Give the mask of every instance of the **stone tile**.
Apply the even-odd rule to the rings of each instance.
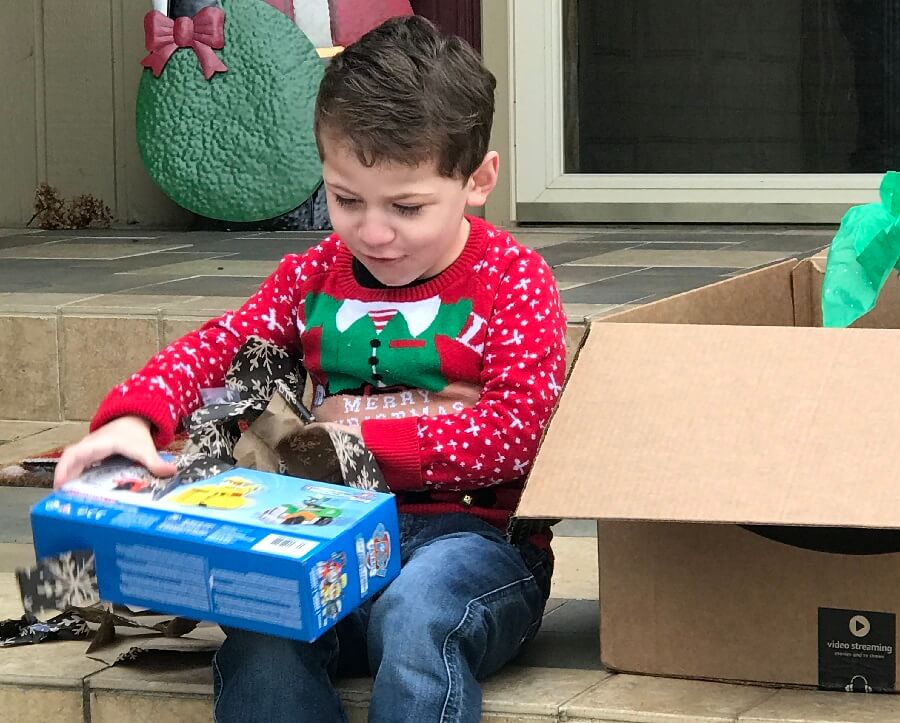
[[[243,277],[264,278],[270,275],[275,269],[277,264],[270,261],[236,260],[223,260],[203,260],[189,261],[151,268],[136,270],[128,273],[135,275],[151,275],[157,277],[184,278],[196,276],[215,277]]]
[[[47,430],[15,441],[0,445],[0,466],[17,463],[28,457],[37,455],[55,448],[73,443],[85,435],[88,429],[87,423],[81,422],[68,422],[59,424]]]
[[[572,262],[581,265],[609,265],[655,267],[719,267],[748,268],[780,259],[790,255],[782,252],[750,251],[729,249],[704,251],[700,250],[663,250],[657,251],[647,247],[615,250],[581,258]]]
[[[319,231],[312,231],[284,230],[283,231],[261,232],[253,234],[243,234],[240,232],[233,232],[229,234],[228,239],[239,242],[252,241],[252,244],[245,244],[245,247],[249,247],[256,243],[264,241],[280,241],[284,243],[308,243],[317,244],[329,236],[330,232],[325,230]]]
[[[568,721],[606,721],[646,723],[731,723],[736,720],[739,714],[761,703],[774,694],[770,689],[697,681],[625,675],[614,675],[565,705],[563,709]]]
[[[740,248],[737,241],[711,240],[699,241],[694,240],[688,241],[670,240],[660,241],[648,241],[637,248],[655,251],[653,252],[674,250],[683,251],[689,250],[710,251],[733,248]]]
[[[22,236],[36,236],[45,233],[43,230],[37,229],[4,228],[0,228],[0,238],[4,238]]]
[[[139,294],[193,295],[206,297],[217,296],[239,297],[245,300],[255,293],[261,285],[262,279],[255,277],[196,276],[194,277],[148,284],[130,289],[130,293]]]
[[[169,313],[196,316],[207,318],[220,315],[226,311],[234,311],[244,304],[249,297],[249,293],[247,296],[204,296],[191,301],[180,302],[168,309]]]
[[[552,597],[547,600],[545,607],[544,614],[545,617],[552,612],[557,609],[562,605],[569,601],[563,598],[556,598]]]
[[[790,690],[780,690],[766,700],[742,714],[738,719],[742,723],[780,723],[789,721],[793,723],[883,723],[900,720],[900,695],[851,695],[835,692]]]
[[[819,250],[829,246],[834,236],[834,232],[811,235],[788,234],[772,237],[758,237],[742,241],[739,246],[734,247],[738,250],[757,251],[768,251],[785,252],[789,254],[798,253],[806,253]]]
[[[84,678],[105,668],[105,664],[88,658],[85,654],[88,642],[84,640],[74,641],[55,641],[51,643],[4,648],[0,657],[0,684],[13,685],[39,685],[77,688],[80,698],[82,683]]]
[[[3,573],[10,573],[19,568],[32,566],[35,561],[35,555],[33,543],[15,543],[3,542],[0,546],[0,580],[3,580]],[[9,579],[10,589],[6,591],[0,587],[0,617],[5,618],[15,617],[21,615],[22,607],[18,589],[11,575]]]
[[[137,246],[122,243],[112,244],[101,244],[86,240],[79,243],[46,243],[24,247],[0,249],[0,258],[7,259],[77,260],[113,260],[172,250],[180,248],[188,248],[186,244],[172,245],[147,243]]]
[[[165,721],[178,721],[178,723],[211,723],[213,715],[212,693],[205,697],[163,695],[143,695],[108,692],[91,692],[90,697],[90,723],[161,723]]]
[[[211,696],[213,681],[212,669],[207,656],[194,656],[187,654],[171,654],[173,655],[148,656],[132,665],[118,665],[112,666],[92,676],[86,683],[92,693],[109,692],[134,694],[136,695],[165,693],[176,695]]]
[[[563,291],[580,286],[583,283],[575,282],[556,282],[556,284],[558,291]],[[584,268],[590,268],[589,266]]]
[[[586,239],[590,238],[589,234],[583,233],[551,232],[522,229],[513,229],[510,232],[516,239],[521,244],[532,249],[544,249],[562,244]]]
[[[551,590],[551,597],[585,600],[597,600],[599,593],[599,585],[596,538],[588,537],[554,537],[552,545],[555,555],[555,566]]]
[[[9,721],[40,721],[44,723],[76,723],[83,720],[83,696],[79,689],[61,689],[53,687],[11,685],[0,685],[0,708],[3,712],[3,719]]]
[[[93,245],[114,245],[150,243],[154,245],[164,244],[169,241],[158,234],[131,234],[113,230],[105,232],[99,232],[95,230],[83,229],[71,229],[69,230],[55,230],[48,232],[53,238],[46,240],[51,240],[55,243],[67,244],[76,243],[89,243]],[[176,244],[180,246],[184,245],[184,240],[180,239]]]
[[[513,661],[514,665],[567,669],[604,671],[601,660],[598,636],[589,636],[567,633],[545,632],[541,631],[534,639],[525,645],[517,658]]]
[[[198,296],[184,296],[152,295],[121,293],[99,295],[67,305],[66,310],[75,313],[153,314],[177,304],[198,300],[202,298]]]
[[[615,252],[623,254],[626,250],[638,245],[641,242],[617,241],[605,240],[576,241],[564,243],[540,249],[539,252],[551,267],[574,262],[594,257],[598,255]],[[642,266],[647,264],[633,262],[632,266]],[[629,265],[624,263],[618,263],[614,265]],[[600,265],[604,262],[598,262],[594,265]]]
[[[84,653],[88,645],[87,640],[72,640],[8,648],[0,650],[0,684],[39,685],[77,688],[80,699],[83,679],[104,669],[106,665],[87,657]],[[5,573],[0,576],[0,613],[5,617],[17,618],[22,616],[22,605],[14,575]],[[48,617],[55,613],[49,612]]]
[[[134,316],[125,318],[109,316],[82,316],[64,314],[61,321],[61,380],[64,417],[70,420],[90,419],[102,399],[112,386],[122,381],[139,369],[159,350],[159,325],[157,319]]]
[[[563,264],[553,268],[553,274],[557,282],[580,284],[590,283],[614,277],[625,275],[643,270],[646,267],[602,266],[583,266],[571,264]]]
[[[596,537],[597,531],[597,524],[595,520],[565,519],[553,526],[553,532],[556,540],[559,537]]]
[[[617,304],[632,303],[671,295],[716,282],[735,269],[728,267],[660,267],[642,269],[635,272],[579,286],[560,293],[564,304]]]
[[[206,251],[215,252],[226,252],[235,254],[235,259],[261,261],[267,261],[271,263],[272,269],[286,254],[301,253],[321,242],[327,234],[323,232],[307,237],[302,237],[286,234],[282,236],[275,235],[254,238],[232,237],[204,244],[202,248]]]
[[[206,247],[214,244],[219,241],[222,241],[234,238],[235,234],[230,232],[219,230],[173,230],[171,231],[161,232],[160,239],[165,242],[173,242],[188,243],[196,247]]]
[[[80,294],[82,298],[102,293],[121,291],[135,286],[136,278],[116,274],[116,267],[125,262],[97,262],[91,263],[75,261],[27,260],[4,259],[0,265],[0,288],[5,292],[45,294],[49,293],[72,294]]]
[[[205,320],[198,317],[191,317],[187,318],[179,317],[164,317],[162,325],[162,345],[166,346],[170,344],[188,333],[197,329]]]
[[[15,293],[11,292],[0,294],[0,312],[12,312],[45,314],[54,312],[64,306],[94,296],[91,292],[85,291],[78,293]]]
[[[223,252],[205,252],[190,250],[175,250],[127,257],[109,261],[77,261],[69,262],[76,268],[89,268],[97,270],[104,270],[127,277],[132,286],[142,285],[147,282],[142,277],[132,278],[136,273],[145,271],[150,275],[154,269],[188,262],[235,258],[236,254]],[[163,279],[172,277],[166,274],[159,274]]]
[[[53,426],[54,422],[38,421],[24,421],[15,419],[7,420],[0,419],[0,442],[11,441],[15,440],[41,432]]]
[[[49,494],[51,490],[46,488],[24,487],[10,487],[0,487],[0,542],[26,544],[33,542],[30,521],[30,511],[33,506]]]
[[[568,634],[585,636],[593,639],[595,649],[599,638],[599,604],[596,596],[592,599],[568,599],[553,611],[545,616],[542,622],[541,630],[547,633]]]
[[[46,236],[0,236],[0,249],[16,248],[20,248],[28,246],[42,244],[52,239]]]
[[[566,702],[579,695],[606,678],[608,674],[602,671],[568,670],[552,668],[508,666],[499,673],[483,683],[483,712],[510,715],[532,715],[555,716]]]
[[[502,721],[557,721],[558,710],[566,701],[582,693],[604,679],[608,674],[602,671],[584,670],[565,670],[557,668],[525,667],[511,665],[483,683],[483,721],[498,723]],[[365,722],[368,704],[371,694],[371,679],[364,678],[339,681],[337,686],[350,723]]]
[[[0,367],[3,371],[0,380],[0,418],[35,420],[60,420],[60,400],[57,341],[57,320],[55,316],[10,315],[0,316],[0,338],[4,342],[0,347]]]
[[[14,569],[0,573],[0,615],[3,619],[10,618],[17,618],[21,617],[24,611],[16,580],[13,573]]]
[[[574,303],[564,302],[564,309],[569,324],[576,324],[620,310],[626,305],[622,304],[598,304]]]
[[[611,305],[610,308],[604,310],[591,317],[591,321],[595,321],[611,315],[624,312],[641,304],[646,303],[654,298],[649,296],[639,299],[633,304],[625,304]]]

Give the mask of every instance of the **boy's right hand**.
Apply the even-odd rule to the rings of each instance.
[[[110,456],[118,454],[128,458],[146,467],[152,474],[162,477],[173,476],[177,470],[175,464],[164,461],[160,456],[153,441],[150,422],[142,417],[134,416],[125,416],[116,419],[99,428],[75,444],[68,447],[61,456],[55,470],[54,488],[57,488],[79,475],[88,467]]]

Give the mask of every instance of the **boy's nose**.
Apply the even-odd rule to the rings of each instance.
[[[373,247],[386,245],[392,241],[394,237],[394,233],[391,227],[387,224],[375,218],[367,218],[363,222],[360,228],[359,233],[360,240],[368,246]]]

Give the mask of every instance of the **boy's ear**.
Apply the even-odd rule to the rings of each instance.
[[[490,150],[485,156],[482,162],[469,178],[468,187],[467,205],[475,207],[484,206],[489,195],[496,185],[499,172],[499,153]]]

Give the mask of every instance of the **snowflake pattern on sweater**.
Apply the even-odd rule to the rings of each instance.
[[[351,253],[335,234],[303,254],[287,255],[244,306],[210,321],[160,352],[139,372],[110,392],[92,422],[93,429],[123,414],[138,414],[154,423],[157,444],[168,443],[183,418],[201,405],[199,389],[220,386],[233,355],[249,335],[259,336],[300,355],[315,389],[314,412],[318,420],[360,424],[363,438],[394,492],[461,492],[498,487],[492,506],[508,514],[513,509],[562,385],[565,361],[565,317],[550,269],[541,256],[480,219],[470,218],[471,234],[460,257],[440,275],[413,287],[374,289],[361,286],[353,275]]]

